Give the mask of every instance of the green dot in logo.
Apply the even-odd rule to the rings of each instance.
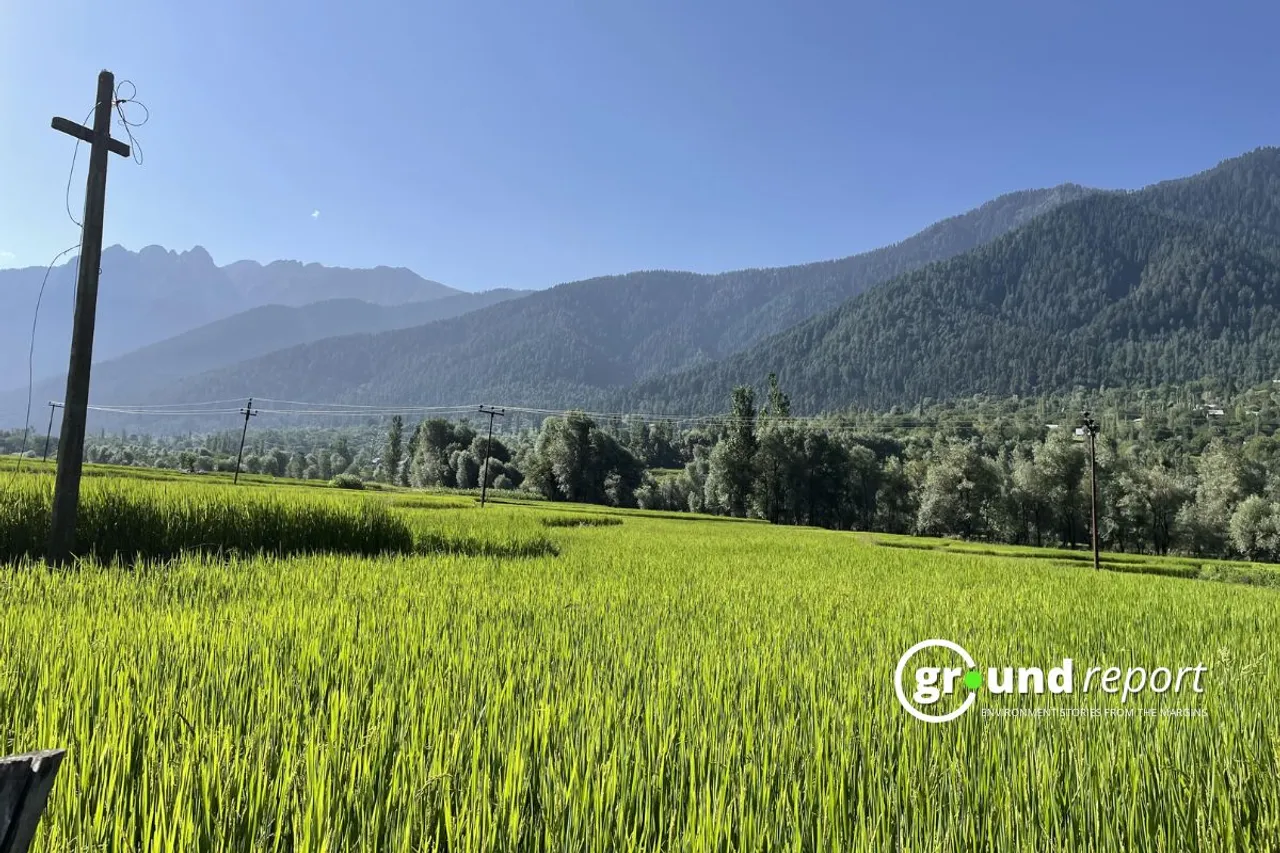
[[[980,670],[974,669],[966,673],[963,680],[964,685],[971,690],[975,690],[979,689],[982,683],[982,675]]]

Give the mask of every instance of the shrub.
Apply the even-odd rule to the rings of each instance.
[[[363,481],[358,475],[347,473],[343,473],[335,476],[330,480],[330,485],[336,488],[347,489],[362,490],[366,487]]]

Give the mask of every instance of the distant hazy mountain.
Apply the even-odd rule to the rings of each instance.
[[[279,261],[265,266],[245,260],[219,269],[203,247],[177,253],[153,245],[135,253],[114,245],[103,251],[94,344],[95,361],[102,361],[257,306],[276,304],[295,306],[335,298],[352,298],[379,305],[433,300],[460,292],[420,277],[408,270],[382,267],[365,271]],[[0,270],[0,302],[8,311],[7,333],[0,336],[0,390],[26,384],[30,325],[44,267]],[[76,264],[75,259],[52,269],[41,304],[33,373],[38,378],[66,371],[75,289]]]
[[[94,365],[92,376],[92,402],[107,404],[130,404],[169,382],[291,346],[340,335],[377,332],[408,327],[451,318],[485,307],[527,295],[527,291],[503,289],[474,293],[455,293],[432,301],[383,306],[355,299],[333,299],[298,307],[268,305],[248,310]],[[0,394],[0,422],[20,421],[26,402],[26,387]],[[65,392],[65,374],[37,382],[33,395],[37,407],[50,400],[61,400]]]
[[[1066,185],[1005,195],[963,215],[944,220],[895,245],[845,259],[777,269],[752,269],[713,275],[660,271],[633,273],[565,284],[443,322],[370,336],[335,338],[288,349],[180,381],[145,398],[163,402],[220,398],[252,394],[323,401],[448,404],[488,399],[557,405],[586,402],[632,382],[722,358],[834,306],[895,275],[962,253],[1065,203],[1092,193],[1083,187]]]
[[[304,264],[294,261],[277,261],[264,265],[251,261],[239,261],[222,268],[227,277],[247,301],[256,305],[274,304],[298,306],[324,300],[355,298],[372,304],[385,306],[438,299],[459,292],[440,283],[424,279],[408,269],[381,266],[371,269],[353,269],[323,266],[315,263]]]

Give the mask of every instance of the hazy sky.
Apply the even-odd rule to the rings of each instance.
[[[1207,168],[1224,158],[1280,140],[1280,52],[1275,46],[1280,4],[1256,3],[933,0],[758,3],[720,0],[361,2],[270,0],[71,2],[67,0],[0,0],[0,266],[42,265],[79,237],[63,206],[74,141],[48,128],[54,114],[81,121],[92,104],[96,73],[103,67],[133,81],[152,118],[138,133],[146,156],[142,166],[112,157],[105,242],[184,249],[203,244],[218,263],[285,258],[349,266],[398,265],[463,289],[536,286],[647,267],[713,271],[835,258],[889,243],[1006,191],[1069,181],[1130,188]],[[86,150],[81,148],[71,207],[81,215]]]

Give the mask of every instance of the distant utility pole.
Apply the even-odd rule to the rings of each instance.
[[[488,437],[485,448],[484,470],[482,476],[482,485],[481,504],[484,508],[486,501],[488,477],[488,461],[492,454],[492,441],[494,416],[505,416],[505,410],[492,408],[483,405],[478,408],[480,413],[489,415],[489,422]]]
[[[1098,520],[1097,511],[1098,499],[1096,453],[1096,437],[1099,431],[1099,423],[1092,418],[1089,411],[1085,410],[1082,414],[1082,423],[1089,440],[1090,473],[1091,490],[1092,494],[1091,503],[1091,533],[1093,557],[1094,570],[1100,569],[1098,535]]]
[[[48,554],[51,563],[64,563],[69,556],[74,545],[83,458],[98,285],[100,272],[108,154],[130,157],[130,146],[110,137],[110,127],[115,95],[113,74],[104,70],[99,74],[92,130],[61,117],[52,118],[52,128],[68,134],[91,145],[87,181],[70,356],[58,455]]]
[[[55,409],[62,407],[61,403],[51,401],[47,404],[50,406],[50,416],[43,453],[42,461],[47,461],[49,450],[54,413]]]
[[[238,484],[238,477],[240,470],[246,436],[250,417],[258,415],[258,411],[252,409],[252,398],[249,398],[246,407],[240,408],[240,413],[244,415],[244,424],[237,459],[237,463],[233,478],[233,484]]]

